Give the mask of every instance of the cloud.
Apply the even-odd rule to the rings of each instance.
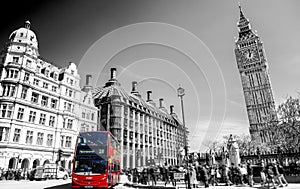
[[[249,135],[249,125],[247,121],[241,119],[235,118],[225,118],[221,128],[217,130],[211,129],[210,130],[209,125],[215,124],[219,124],[218,123],[214,123],[214,121],[203,121],[197,124],[201,124],[196,128],[200,128],[198,129],[194,133],[190,133],[189,138],[191,151],[200,151],[205,149],[206,147],[203,145],[208,142],[203,140],[207,132],[209,133],[213,133],[218,132],[215,138],[214,139],[210,139],[210,141],[222,140],[224,135],[225,136],[229,136],[231,134],[235,134],[240,135],[245,134]]]

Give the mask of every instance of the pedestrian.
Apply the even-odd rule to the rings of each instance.
[[[278,170],[278,168],[276,162],[274,162],[273,164],[272,162],[272,167],[274,174],[274,178],[275,182],[277,182],[279,186],[279,187],[283,187],[283,186],[282,182],[280,178],[280,174]]]
[[[264,187],[266,185],[267,181],[266,173],[267,171],[264,163],[262,161],[261,166],[260,174],[261,178],[261,186]]]
[[[238,168],[237,166],[236,171],[237,179],[238,183],[244,185],[243,176],[245,173],[244,174],[244,169],[241,164],[238,164]]]
[[[284,169],[282,165],[280,164],[278,164],[278,170],[280,177],[279,175],[279,179],[283,182],[281,183],[285,183],[285,186],[288,186],[288,182],[286,180],[284,176]]]
[[[169,168],[169,174],[171,182],[173,186],[176,186],[176,180],[174,179],[174,175],[175,171],[173,167],[171,165]]]
[[[275,188],[276,189],[274,178],[274,173],[272,164],[268,164],[266,168],[267,173],[268,187],[269,188],[270,188],[269,185],[271,181],[272,184],[274,189]]]
[[[248,178],[247,180],[247,169],[245,165],[246,164],[241,164],[240,167],[241,173],[242,177],[241,175],[242,184],[245,184],[243,183],[247,182]]]
[[[190,179],[190,184],[194,185],[193,186],[193,188],[196,188],[197,184],[198,186],[196,175],[196,171],[194,166],[191,166],[190,169],[190,174],[191,172]]]
[[[151,165],[149,169],[150,177],[151,182],[152,180],[152,185],[156,185],[156,177],[154,171],[154,167],[152,166]]]
[[[253,187],[253,168],[250,161],[247,162],[247,167],[248,179],[248,183],[250,187]]]
[[[232,185],[232,183],[229,178],[230,171],[228,166],[225,164],[223,170],[224,180],[226,184],[226,186],[228,186]]]
[[[206,189],[207,188],[209,187],[208,181],[209,179],[208,180],[208,175],[207,170],[205,165],[199,165],[198,168],[198,175],[199,173],[198,177],[201,182],[203,182],[203,183]]]
[[[167,183],[169,183],[169,173],[167,165],[165,163],[165,166],[163,168],[163,176],[165,183],[164,185],[166,186]]]
[[[210,182],[212,186],[218,185],[218,184],[216,180],[216,165],[212,165],[210,171]]]

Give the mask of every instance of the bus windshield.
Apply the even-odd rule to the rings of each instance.
[[[97,175],[106,173],[107,169],[107,144],[108,140],[107,133],[95,132],[88,132],[84,133],[80,133],[79,137],[78,138],[76,152],[74,168],[74,173],[78,174],[79,175]]]
[[[74,173],[78,174],[79,175],[97,175],[106,173],[107,169],[107,162],[106,160],[88,159],[76,159],[75,162]]]

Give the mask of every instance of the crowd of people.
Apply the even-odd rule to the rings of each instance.
[[[29,179],[30,170],[29,169],[25,170],[27,169],[13,169],[9,168],[9,169],[0,168],[0,180],[16,180]]]
[[[184,173],[184,177],[183,179],[186,185],[189,183],[192,188],[196,188],[203,184],[207,188],[210,186],[216,186],[221,184],[229,186],[233,185],[237,186],[244,185],[248,185],[252,188],[254,184],[253,177],[253,171],[254,167],[260,174],[260,180],[262,186],[274,187],[274,188],[278,187],[289,186],[284,176],[284,170],[282,165],[276,162],[266,164],[262,163],[259,165],[252,165],[250,161],[247,162],[236,165],[232,163],[230,166],[224,165],[212,165],[202,164],[195,163],[188,166],[170,166],[166,165],[160,166],[146,166],[142,168],[126,169],[122,171],[128,176],[128,180],[134,183],[139,183],[149,185],[156,185],[158,180],[166,184],[172,184],[174,187],[180,179],[174,176],[176,172],[177,173]]]

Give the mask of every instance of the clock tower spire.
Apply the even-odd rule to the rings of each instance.
[[[235,42],[235,54],[238,68],[242,84],[246,106],[250,127],[251,138],[260,143],[265,143],[269,141],[272,133],[268,127],[269,123],[277,123],[277,117],[275,108],[275,104],[273,96],[268,68],[268,64],[262,41],[260,39],[258,35],[252,31],[249,20],[245,16],[240,5],[239,4],[240,16],[237,24],[238,28],[238,38]]]

